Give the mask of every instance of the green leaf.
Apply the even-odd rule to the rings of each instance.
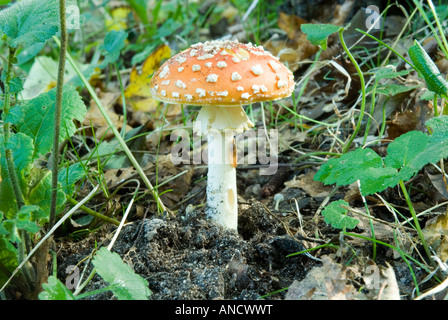
[[[379,86],[377,87],[376,92],[379,93],[389,96],[394,96],[398,94],[406,92],[411,91],[421,86],[419,85],[415,85],[411,86],[407,85],[401,85],[392,83],[388,83],[390,84]]]
[[[61,185],[63,191],[68,195],[72,195],[74,191],[74,184],[81,179],[86,176],[86,173],[80,162],[60,169],[58,173],[58,180]]]
[[[56,87],[46,93],[44,93],[22,105],[19,105],[12,108],[14,114],[22,115],[20,117],[16,117],[10,121],[17,127],[19,131],[25,133],[33,139],[35,147],[33,157],[36,158],[51,151],[53,145],[55,104],[56,96]],[[63,90],[62,109],[60,137],[61,142],[75,133],[76,127],[72,120],[82,121],[86,112],[86,108],[81,98],[75,88],[69,85],[65,85]],[[13,110],[16,108],[20,108],[20,110]]]
[[[75,300],[75,299],[72,293],[60,280],[53,276],[50,276],[47,283],[42,285],[43,290],[38,296],[40,300]]]
[[[94,265],[99,275],[107,282],[111,285],[111,289],[116,297],[120,300],[147,300],[151,293],[150,289],[148,287],[148,282],[143,278],[135,273],[127,264],[123,262],[119,255],[111,252],[104,248],[101,248],[95,255],[92,262]]]
[[[397,177],[398,173],[396,169],[389,167],[382,167],[378,168],[369,168],[365,169],[363,176],[359,178],[360,182],[360,190],[362,195],[364,196],[380,192],[390,187],[394,187],[398,184],[399,180]]]
[[[325,208],[322,212],[325,222],[335,228],[340,229],[352,229],[356,227],[359,222],[360,221],[356,219],[347,215],[347,210],[341,207],[341,205],[349,206],[349,204],[343,200],[339,200],[331,203],[327,206]]]
[[[314,180],[322,181],[325,184],[348,185],[364,177],[365,171],[370,168],[383,168],[383,163],[382,158],[370,149],[363,149],[361,148],[345,154],[338,158],[333,158],[327,161],[314,176]]]
[[[6,274],[0,267],[0,287],[8,280],[9,276],[14,270],[18,265],[18,254],[17,250],[4,236],[0,236],[0,262],[6,269]]]
[[[327,38],[332,34],[339,31],[340,27],[335,25],[327,24],[301,24],[301,31],[307,34],[307,38],[313,45],[320,46],[323,50],[327,50]]]
[[[6,42],[8,46],[16,48],[20,45],[28,47],[36,43],[43,42],[49,39],[59,31],[59,2],[56,0],[22,0],[5,9],[0,12],[0,32],[7,37]]]
[[[448,96],[448,83],[445,79],[441,74],[439,70],[435,64],[418,41],[414,40],[414,45],[409,50],[409,55],[413,63],[419,74],[425,81],[429,90],[441,95]]]
[[[376,80],[384,79],[388,79],[395,78],[399,76],[403,76],[409,74],[411,70],[408,70],[396,71],[394,67],[392,66],[386,66],[384,67],[380,67],[373,70]]]
[[[27,204],[35,205],[40,208],[32,219],[37,220],[42,224],[48,221],[50,209],[51,198],[52,182],[51,171],[42,169],[34,168],[31,172],[29,177],[30,183],[28,191],[28,194],[26,194],[26,200]],[[66,197],[59,184],[58,183],[57,198],[57,202],[56,204],[58,213],[62,208],[66,201]]]
[[[112,29],[106,36],[104,40],[104,48],[106,52],[105,57],[101,64],[98,67],[102,69],[106,67],[109,63],[113,63],[117,60],[119,56],[121,51],[125,45],[125,41],[129,34],[122,30],[117,31]]]
[[[420,131],[410,131],[396,138],[387,148],[387,155],[384,160],[386,165],[397,169],[401,169],[405,167],[409,167],[415,170],[416,173],[420,169],[429,162],[426,159],[428,155],[420,156],[425,152],[429,137],[424,133]]]
[[[32,166],[33,160],[33,152],[34,148],[32,139],[26,135],[20,132],[15,134],[11,134],[7,147],[12,150],[12,154],[14,166],[22,192],[25,192],[27,187],[27,176]],[[4,140],[4,136],[0,134],[0,169],[2,180],[0,183],[0,211],[2,211],[6,214],[8,219],[14,218],[10,210],[15,210],[16,207],[15,202],[15,197],[10,178],[8,174],[9,173],[5,156]]]

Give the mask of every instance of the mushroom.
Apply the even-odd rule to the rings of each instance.
[[[290,96],[294,88],[294,79],[291,71],[275,57],[260,46],[240,43],[235,40],[217,41],[198,43],[170,58],[154,74],[150,83],[150,92],[155,99],[169,103],[197,105],[202,106],[194,125],[202,135],[207,135],[208,149],[207,204],[206,209],[207,215],[224,227],[237,230],[238,210],[237,206],[236,161],[234,157],[234,135],[254,126],[241,106],[252,103],[275,100]]]

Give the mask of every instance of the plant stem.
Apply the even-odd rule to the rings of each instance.
[[[361,125],[364,114],[366,102],[365,81],[363,74],[358,64],[351,53],[348,49],[346,45],[344,40],[343,35],[344,28],[339,28],[339,36],[342,46],[344,50],[356,69],[360,79],[361,92],[362,96],[361,104],[360,113],[357,124],[353,133],[345,145],[342,153],[347,153],[353,141],[357,135],[361,127]]]
[[[120,222],[119,221],[112,218],[108,217],[89,208],[84,206],[80,206],[80,209],[86,213],[96,218],[100,219],[118,226]],[[76,205],[80,204],[79,203],[78,201],[67,195],[66,194],[66,198],[71,204]]]
[[[5,121],[3,129],[4,133],[4,146],[6,162],[7,162],[8,175],[11,181],[12,186],[17,204],[18,210],[24,205],[24,200],[15,168],[13,158],[12,151],[9,146],[10,132],[11,128],[9,122]],[[17,49],[10,47],[9,52],[7,68],[6,73],[4,98],[3,119],[5,120],[9,113],[10,105],[10,81],[12,77],[13,60]]]
[[[413,218],[417,232],[420,238],[425,251],[428,258],[432,266],[436,265],[433,259],[432,259],[430,250],[427,244],[423,234],[419,223],[418,218],[411,202],[410,197],[402,180],[401,181],[400,179],[399,184],[405,197],[406,202],[409,208],[411,214]]]
[[[68,42],[68,37],[66,23],[66,13],[65,0],[59,0],[61,42],[59,59],[56,98],[54,124],[54,134],[52,156],[52,179],[51,202],[50,207],[49,228],[52,228],[55,222],[57,202],[58,175],[59,155],[59,148],[60,128],[62,108],[63,91],[66,54]]]

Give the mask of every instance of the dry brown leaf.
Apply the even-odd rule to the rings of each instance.
[[[388,135],[388,139],[394,139],[398,137],[403,134],[416,129],[417,124],[419,120],[417,114],[410,110],[407,111],[396,113],[393,120],[388,122],[388,127],[387,131]]]
[[[106,140],[107,140],[113,136],[113,133],[100,110],[94,101],[92,99],[89,109],[86,114],[83,121],[83,125],[90,128],[92,125],[95,132],[95,136],[98,140],[102,138],[107,131]],[[115,102],[120,95],[120,93],[107,92],[98,94],[99,97],[102,104],[107,110],[108,114],[117,130],[121,130],[123,123],[122,116],[117,114],[112,107]],[[127,131],[133,128],[127,125],[126,129]]]
[[[285,182],[285,186],[291,188],[300,188],[304,190],[308,194],[312,197],[325,197],[334,189],[330,186],[325,186],[322,182],[313,180],[315,173],[311,171],[307,173],[297,176],[292,180]]]
[[[423,228],[423,233],[428,243],[436,252],[438,257],[443,261],[447,261],[448,257],[448,213],[439,216],[428,221],[424,229]]]
[[[356,288],[351,285],[347,280],[346,272],[347,268],[337,263],[330,256],[323,256],[322,259],[323,265],[320,267],[311,269],[303,280],[299,282],[295,280],[290,286],[286,295],[285,300],[345,300],[364,299],[363,295],[357,292]]]

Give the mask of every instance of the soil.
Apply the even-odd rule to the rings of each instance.
[[[153,300],[194,299],[206,300],[219,299],[378,299],[380,285],[369,289],[368,283],[373,270],[383,270],[389,264],[393,265],[401,297],[405,299],[412,296],[413,283],[411,271],[399,256],[379,246],[377,262],[372,262],[372,243],[351,238],[340,239],[339,230],[329,227],[322,218],[316,219],[314,215],[324,197],[318,195],[313,197],[293,185],[298,173],[290,172],[286,188],[283,182],[280,191],[284,198],[276,209],[272,196],[258,200],[253,196],[261,197],[262,184],[243,187],[244,197],[239,197],[239,220],[238,232],[223,229],[206,217],[204,208],[195,208],[191,205],[180,209],[174,217],[153,215],[126,223],[112,249],[138,274],[148,280]],[[67,266],[74,265],[91,268],[87,258],[97,242],[99,246],[106,246],[116,230],[116,226],[106,225],[85,239],[77,242],[64,240],[59,242],[58,265],[58,279],[66,279]],[[88,292],[106,287],[106,283],[97,274],[83,291]],[[328,243],[340,244],[339,249],[328,247],[304,254],[287,257],[287,255]],[[85,298],[90,299],[114,299],[111,292],[107,291]],[[411,265],[417,277],[424,277],[418,266]],[[341,190],[333,199],[341,198],[347,190]],[[356,227],[355,232],[362,233],[367,230]],[[378,282],[385,283],[383,277],[378,275]],[[316,229],[321,237],[315,238]],[[296,209],[300,207],[300,220]],[[320,287],[322,292],[315,291]]]

